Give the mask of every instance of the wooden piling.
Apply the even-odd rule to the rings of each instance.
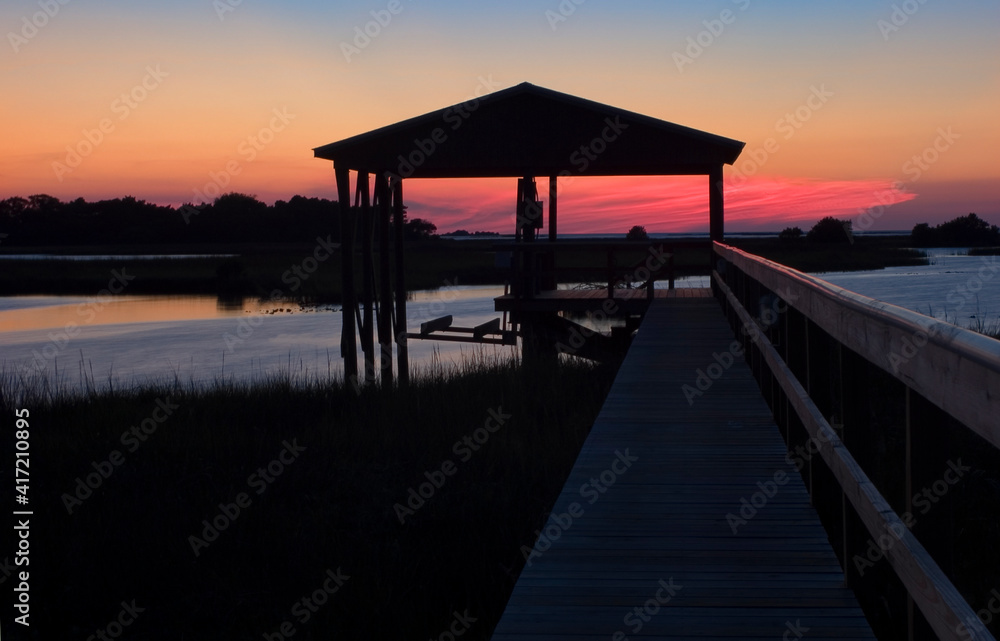
[[[348,169],[334,166],[338,192],[338,202],[340,209],[340,228],[342,261],[341,270],[342,292],[342,328],[341,351],[344,362],[344,380],[357,382],[358,370],[356,336],[356,323],[357,303],[355,294],[353,257],[354,251],[354,227],[353,212],[350,206],[350,174]]]
[[[409,383],[408,368],[408,353],[406,333],[406,298],[404,252],[404,208],[403,201],[402,178],[393,177],[391,184],[392,198],[394,214],[395,240],[395,258],[396,280],[395,286],[396,306],[396,331],[398,374],[400,385],[405,387]]]

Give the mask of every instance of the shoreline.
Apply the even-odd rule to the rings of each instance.
[[[123,246],[4,247],[0,255],[0,296],[25,295],[93,295],[107,288],[113,293],[158,294],[215,294],[221,296],[268,296],[281,290],[285,300],[330,303],[340,302],[340,260],[329,248],[335,244],[323,238],[323,244],[183,244]],[[785,241],[774,238],[735,238],[729,241],[734,246],[805,272],[870,270],[891,266],[928,264],[923,252],[909,247],[909,236],[858,237],[853,244],[810,243],[804,240]],[[479,239],[415,241],[406,245],[407,291],[432,290],[447,285],[504,285],[508,273],[496,267],[495,238]],[[677,266],[709,270],[700,253],[677,251]],[[6,258],[10,255],[50,254],[57,251],[65,255],[101,257],[89,261],[53,255],[43,258]],[[119,292],[107,286],[115,273],[129,276],[127,285]],[[601,256],[584,265],[596,270],[605,267]],[[301,266],[318,254],[313,272],[304,272]]]

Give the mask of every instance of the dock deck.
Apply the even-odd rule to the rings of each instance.
[[[529,298],[508,294],[495,298],[495,310],[501,312],[521,311],[525,312],[588,311],[601,308],[609,300],[607,287],[593,287],[589,288],[561,289],[540,292]],[[645,311],[649,301],[647,290],[640,288],[625,289],[617,288],[614,295],[615,307],[629,313],[641,313]],[[690,287],[679,287],[674,289],[666,289],[658,288],[653,290],[653,300],[666,300],[678,298],[711,298],[710,288]]]
[[[496,641],[535,639],[554,641],[588,639],[791,639],[806,638],[875,639],[852,591],[844,585],[843,574],[798,472],[786,458],[786,447],[747,365],[739,355],[727,358],[735,339],[714,298],[676,296],[654,298],[617,376],[614,385],[518,581],[492,638]],[[701,395],[685,394],[685,384],[697,391],[698,371],[719,375]]]

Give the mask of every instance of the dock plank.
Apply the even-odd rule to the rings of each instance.
[[[844,586],[842,572],[799,476],[785,458],[785,446],[747,366],[738,356],[701,396],[688,399],[682,389],[726,353],[734,339],[716,302],[700,293],[654,299],[591,432],[518,581],[492,639],[497,640],[622,639],[633,636],[677,639],[796,638],[797,633],[813,638],[875,639],[851,590]],[[726,517],[739,516],[743,500],[757,504],[743,523]]]

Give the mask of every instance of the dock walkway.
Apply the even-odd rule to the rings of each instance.
[[[492,638],[496,641],[539,639],[550,641],[590,639],[795,639],[804,638],[875,639],[851,590],[844,586],[842,572],[795,466],[787,461],[783,440],[741,354],[733,354],[734,337],[714,298],[657,298],[652,302],[605,403],[522,574]]]

